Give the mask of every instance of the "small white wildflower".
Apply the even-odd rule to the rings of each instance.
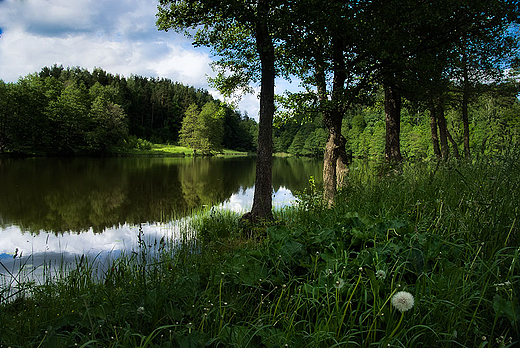
[[[334,284],[334,287],[337,289],[341,289],[343,287],[345,283],[343,279],[339,278]]]
[[[404,312],[410,310],[414,305],[414,299],[413,295],[408,292],[404,291],[398,291],[393,297],[391,302],[394,307],[401,312]]]
[[[375,274],[377,279],[385,280],[384,279],[386,278],[386,272],[383,270],[378,270]]]
[[[137,309],[137,313],[139,314],[143,314],[145,309],[143,308],[145,307],[140,306],[142,307],[138,307]]]

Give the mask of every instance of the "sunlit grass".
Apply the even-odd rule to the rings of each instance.
[[[157,153],[174,154],[178,154],[193,155],[193,149],[187,147],[174,145],[156,144],[154,144],[151,150],[152,153]]]
[[[275,222],[251,226],[234,212],[207,209],[184,221],[180,241],[167,240],[149,241],[139,233],[137,250],[105,262],[101,273],[89,259],[78,259],[72,271],[54,273],[60,276],[38,283],[16,280],[2,284],[0,313],[0,345],[36,347],[60,346],[109,347],[462,347],[513,347],[518,345],[520,313],[519,303],[520,277],[518,223],[520,191],[519,163],[515,158],[434,164],[405,164],[399,167],[351,167],[348,186],[342,191],[334,208],[325,210],[319,189],[313,184],[300,195],[300,205],[275,212]],[[400,304],[392,300],[401,291],[408,293]]]
[[[125,150],[122,152],[131,155],[154,156],[172,156],[176,157],[181,156],[193,156],[194,152],[192,148],[177,145],[161,144],[153,144],[150,149],[137,149]],[[247,156],[249,153],[233,150],[228,149],[224,149],[220,152],[215,152],[214,155],[221,156]]]

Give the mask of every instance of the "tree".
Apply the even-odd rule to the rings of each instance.
[[[52,142],[53,142],[53,149],[60,154],[73,154],[85,151],[85,133],[87,128],[89,107],[88,98],[88,92],[83,84],[79,84],[72,82],[65,87],[60,95],[56,100],[50,101],[48,106],[45,111],[49,119],[51,127],[54,131]]]
[[[471,157],[470,146],[470,136],[468,107],[470,100],[483,90],[482,86],[503,81],[506,75],[504,71],[512,66],[520,42],[514,38],[514,34],[506,21],[500,25],[497,25],[478,35],[471,33],[462,36],[455,46],[454,51],[455,57],[453,71],[455,86],[459,93],[460,97],[460,106],[463,129],[464,157]]]
[[[126,115],[123,109],[120,105],[114,103],[104,96],[99,94],[92,103],[89,114],[90,124],[86,136],[86,140],[90,151],[97,152],[104,152],[111,146],[116,145],[120,140],[128,138],[128,127],[126,121]]]
[[[184,145],[193,148],[195,152],[198,150],[207,155],[213,151],[220,151],[222,147],[222,143],[224,134],[224,109],[214,102],[209,102],[205,104],[200,112],[196,104],[192,104],[188,108],[182,123],[180,142]]]
[[[9,112],[9,103],[11,99],[9,95],[10,85],[5,83],[0,79],[0,153],[4,152],[7,147],[7,116]]]
[[[194,43],[209,46],[221,57],[221,66],[228,67],[235,72],[230,79],[220,77],[220,85],[223,89],[246,85],[253,79],[259,79],[261,87],[260,96],[260,110],[255,188],[252,210],[247,216],[253,219],[272,219],[272,127],[274,110],[275,54],[275,49],[272,34],[276,26],[273,21],[276,17],[277,3],[272,0],[258,0],[246,3],[236,0],[219,1],[213,0],[196,1],[192,0],[175,1],[169,0],[160,0],[157,26],[162,30],[166,31],[170,29],[183,30],[194,28],[198,28],[194,37]],[[253,52],[250,47],[255,47]]]
[[[187,147],[193,148],[195,151],[201,147],[198,142],[199,140],[196,133],[198,125],[198,117],[200,113],[196,104],[191,104],[186,111],[182,122],[182,126],[180,132],[180,144]]]

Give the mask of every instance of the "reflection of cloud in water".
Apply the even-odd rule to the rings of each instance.
[[[19,227],[13,226],[7,228],[1,231],[0,236],[0,259],[11,257],[18,248],[18,254],[23,253],[24,255],[40,253],[51,253],[56,252],[61,253],[80,254],[95,254],[117,250],[129,250],[136,245],[139,230],[139,226],[132,226],[125,224],[116,227],[108,228],[102,233],[93,233],[92,229],[90,231],[77,234],[73,233],[68,233],[61,235],[49,234],[42,231],[39,235],[33,235],[26,233],[22,234]],[[170,236],[173,232],[173,228],[168,224],[158,224],[142,224],[143,234],[150,238],[155,237]]]
[[[16,274],[19,267],[23,264],[27,271],[34,272],[33,276],[42,273],[42,264],[51,264],[55,267],[73,262],[80,256],[84,255],[90,258],[105,261],[112,257],[116,257],[122,252],[129,252],[136,250],[140,226],[124,224],[105,229],[103,233],[94,233],[92,227],[88,232],[76,233],[66,233],[58,235],[42,231],[37,235],[22,232],[21,228],[14,225],[0,229],[0,261],[11,273]],[[173,240],[179,239],[181,231],[186,231],[185,225],[190,218],[183,219],[166,223],[141,223],[144,239],[148,244],[152,244],[164,237]],[[253,188],[242,189],[238,193],[234,194],[225,202],[220,204],[220,208],[242,213],[251,209],[254,192]],[[273,208],[279,209],[294,203],[295,198],[289,189],[282,187],[277,191],[273,193]],[[6,274],[6,270],[0,267],[0,274]],[[12,259],[16,252],[17,257]]]
[[[91,260],[101,261],[101,266],[106,265],[108,259],[115,258],[123,252],[127,253],[137,249],[139,226],[124,225],[106,229],[103,233],[94,234],[92,230],[78,234],[73,233],[58,235],[42,232],[38,235],[32,235],[28,233],[22,234],[19,227],[12,226],[0,231],[0,261],[12,274],[18,274],[20,266],[37,278],[42,276],[45,267],[50,268],[52,274],[62,267],[75,262],[79,260],[79,256],[84,255]],[[141,225],[146,245],[152,245],[163,237],[174,240],[179,238],[179,234],[187,219],[167,223],[154,223]],[[8,272],[1,266],[0,275]],[[17,257],[13,258],[16,253]]]
[[[242,213],[250,210],[252,206],[254,194],[254,188],[241,188],[239,192],[234,194],[227,200],[219,205],[220,208]],[[279,209],[294,204],[295,198],[291,191],[285,187],[280,187],[279,190],[273,193],[273,198],[272,204],[274,209]]]

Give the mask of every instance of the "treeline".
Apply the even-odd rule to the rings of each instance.
[[[80,67],[70,68],[55,65],[51,67],[44,67],[40,72],[23,77],[16,83],[6,83],[0,80],[0,152],[27,154],[48,154],[67,155],[111,152],[120,148],[150,147],[152,143],[176,143],[179,139],[179,134],[186,111],[191,104],[201,108],[208,103],[216,103],[222,110],[223,132],[220,145],[226,148],[244,151],[255,151],[255,141],[256,122],[214,99],[206,90],[198,89],[165,79],[159,79],[134,76],[127,78],[109,73],[99,68],[89,71]]]
[[[471,152],[477,155],[502,153],[520,144],[520,101],[517,96],[520,91],[518,83],[511,81],[496,85],[482,85],[468,105],[468,113],[470,134],[469,141]],[[385,154],[385,122],[384,93],[380,91],[373,95],[371,100],[363,104],[354,105],[343,114],[342,134],[346,137],[346,151],[355,158],[382,158]],[[302,111],[297,116],[281,120],[274,128],[274,151],[287,153],[300,156],[322,156],[327,140],[328,133],[323,121],[321,114]],[[419,159],[436,156],[432,139],[432,112],[426,104],[414,102],[403,98],[400,121],[400,146],[403,157],[410,159]],[[463,155],[464,140],[462,110],[460,106],[460,98],[454,87],[444,105],[444,115],[451,140],[448,144],[449,151],[455,158]]]

